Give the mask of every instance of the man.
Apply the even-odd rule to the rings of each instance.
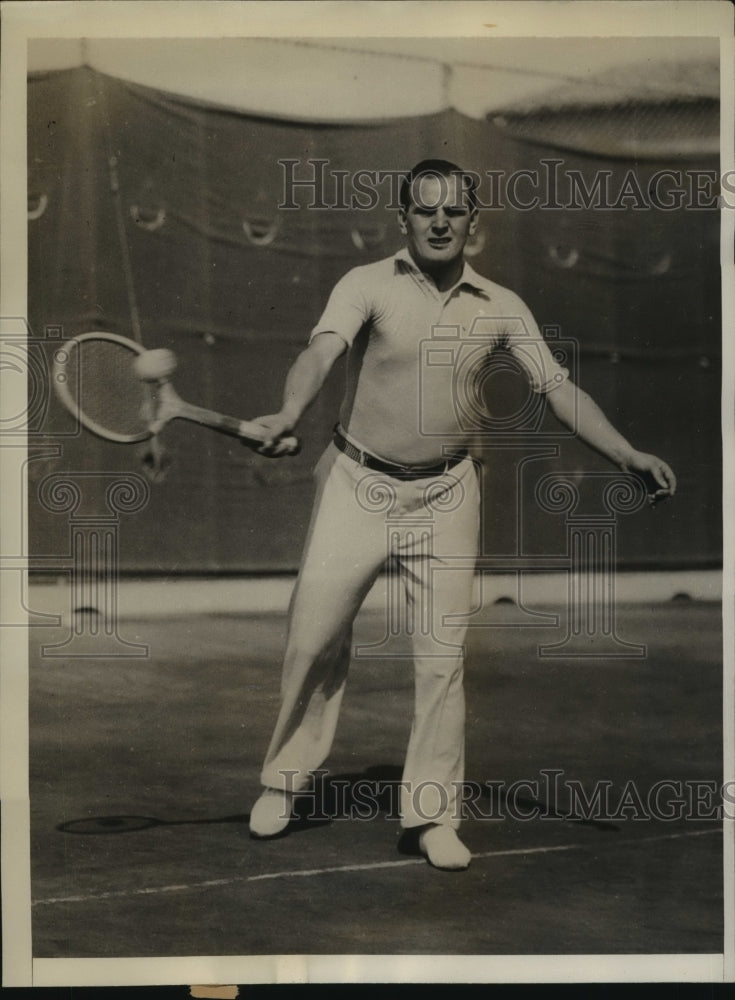
[[[316,467],[316,499],[299,575],[292,600],[283,675],[281,708],[260,778],[266,788],[251,811],[250,828],[254,837],[272,837],[286,830],[291,814],[293,794],[304,788],[330,751],[350,660],[352,623],[367,593],[387,562],[398,569],[416,624],[411,635],[415,677],[414,715],[401,784],[401,826],[418,829],[420,849],[434,867],[450,870],[466,869],[472,856],[457,835],[464,764],[463,626],[449,625],[469,612],[479,531],[480,494],[475,466],[467,451],[473,435],[460,416],[451,366],[437,367],[428,398],[423,381],[423,345],[437,326],[468,331],[479,320],[488,351],[501,345],[511,351],[527,373],[533,391],[545,394],[555,417],[622,469],[640,473],[654,483],[656,500],[674,494],[676,478],[659,458],[636,451],[610,424],[591,398],[577,388],[554,360],[527,308],[515,294],[476,274],[463,259],[463,251],[479,220],[474,186],[456,165],[436,159],[418,163],[403,182],[398,220],[407,245],[393,257],[351,270],[338,282],[306,348],[288,372],[280,412],[258,419],[270,435],[263,454],[280,455],[280,440],[293,432],[338,357],[347,351],[347,385],[335,437]]]

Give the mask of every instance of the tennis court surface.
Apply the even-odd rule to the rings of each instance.
[[[717,953],[723,951],[721,822],[713,808],[721,782],[722,714],[721,616],[719,604],[692,600],[620,606],[616,611],[619,636],[648,648],[638,659],[540,658],[537,646],[558,640],[558,630],[514,627],[514,606],[493,605],[494,622],[469,632],[467,672],[469,816],[461,830],[474,859],[465,873],[432,870],[400,835],[394,804],[411,718],[412,668],[398,639],[353,662],[334,751],[286,837],[257,842],[248,836],[248,811],[259,791],[258,776],[277,708],[286,616],[280,613],[127,619],[119,624],[122,638],[148,646],[148,656],[127,659],[41,656],[40,645],[63,641],[63,629],[37,628],[31,636],[31,750],[33,953],[35,958],[294,954],[530,954]],[[357,620],[355,643],[380,644],[384,617],[369,608]]]

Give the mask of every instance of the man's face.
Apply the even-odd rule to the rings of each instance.
[[[399,224],[401,231],[407,238],[408,248],[417,265],[428,272],[439,270],[460,260],[468,237],[476,231],[478,217],[477,210],[471,208],[460,176],[440,177],[429,174],[416,179],[412,191],[412,197],[407,211],[401,209],[399,213]]]

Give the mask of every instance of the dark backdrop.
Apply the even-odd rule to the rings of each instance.
[[[28,91],[29,237],[29,319],[35,339],[60,326],[65,336],[97,328],[133,335],[125,260],[127,249],[145,346],[173,346],[180,360],[175,384],[185,399],[245,417],[278,409],[284,372],[304,343],[336,279],[352,266],[390,254],[401,245],[394,214],[383,202],[372,211],[280,209],[283,175],[278,159],[326,158],[330,170],[404,170],[423,157],[441,155],[477,171],[543,170],[542,161],[557,158],[592,182],[598,170],[608,170],[613,193],[633,168],[643,190],[657,169],[718,170],[716,158],[691,152],[697,131],[718,129],[714,102],[474,121],[452,111],[426,117],[332,126],[269,120],[201,106],[81,68],[33,76]],[[721,552],[720,327],[719,223],[716,209],[521,209],[507,204],[484,212],[471,263],[481,272],[521,294],[542,326],[568,345],[575,376],[638,447],[661,454],[674,466],[680,481],[678,500],[651,513],[644,509],[624,519],[619,532],[619,564],[640,567],[717,565]],[[171,460],[165,479],[151,484],[151,501],[120,531],[120,568],[137,572],[262,572],[295,569],[310,509],[311,468],[328,438],[340,396],[342,371],[338,369],[303,425],[304,451],[295,459],[271,463],[218,434],[189,425],[171,425],[163,442]],[[554,423],[545,418],[542,428],[561,451],[521,465],[541,445],[539,435],[526,433],[485,448],[485,549],[488,554],[559,554],[566,543],[563,518],[540,512],[532,488],[544,472],[563,469],[573,478],[608,466],[574,441],[554,438]],[[87,434],[63,439],[60,457],[30,462],[31,555],[66,551],[69,520],[46,511],[35,499],[40,481],[54,471],[141,470],[142,447],[107,444]],[[506,417],[522,407],[524,390],[510,373],[487,380],[491,407]],[[51,397],[44,427],[49,434],[69,431],[71,419]],[[652,121],[667,140],[638,154],[630,136],[649,134]],[[109,158],[115,157],[119,192],[114,193]]]

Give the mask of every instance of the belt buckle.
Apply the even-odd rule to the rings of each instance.
[[[430,477],[431,473],[427,469],[419,466],[410,466],[403,465],[399,466],[401,474],[408,478],[417,479]]]
[[[391,463],[397,471],[397,476],[407,478],[415,475],[416,471],[416,466],[407,465],[400,463]]]

